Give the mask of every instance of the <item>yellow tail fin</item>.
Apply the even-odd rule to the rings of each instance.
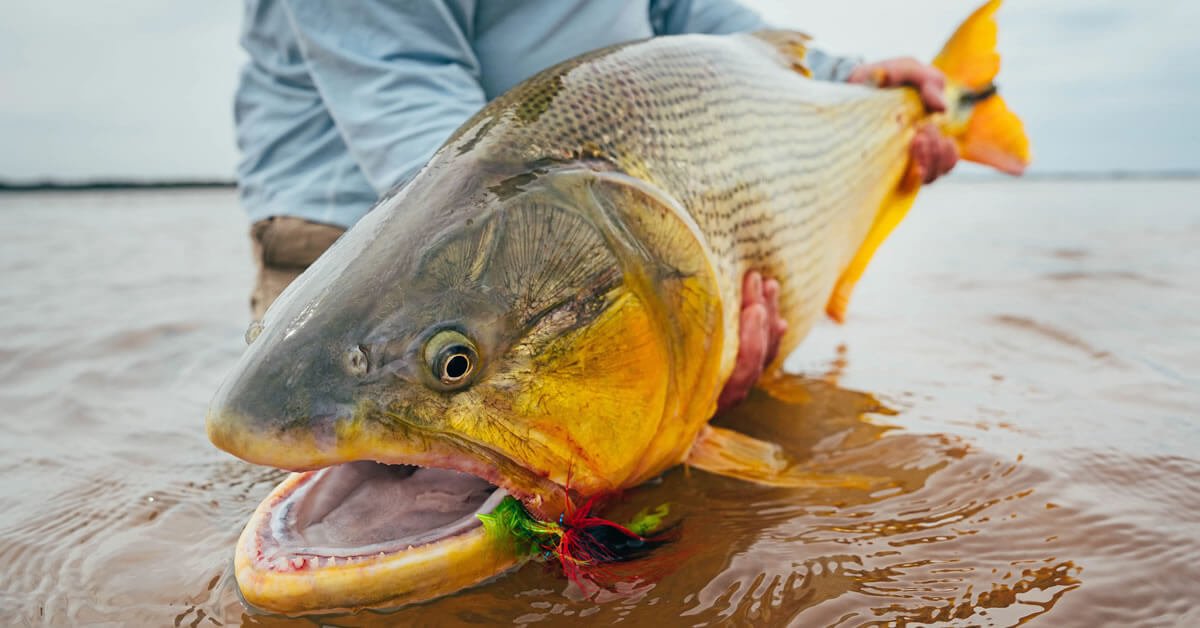
[[[1000,55],[996,52],[997,28],[994,16],[1002,0],[990,0],[969,16],[951,37],[932,63],[947,76],[953,101],[946,132],[954,138],[964,159],[993,167],[1008,174],[1021,174],[1030,161],[1030,147],[1021,122],[998,96],[992,83],[1000,67]]]
[[[948,41],[932,63],[947,77],[949,109],[942,125],[942,131],[954,139],[963,159],[990,166],[1012,175],[1021,174],[1030,161],[1030,147],[1021,122],[998,95],[992,82],[999,70],[1001,56],[996,52],[997,28],[994,16],[1002,0],[990,0],[966,19]],[[911,170],[902,179],[897,189],[885,199],[867,236],[836,284],[826,308],[827,315],[839,322],[843,321],[851,292],[877,249],[903,217],[914,201],[921,182],[912,179]]]
[[[947,42],[932,63],[952,81],[969,90],[979,91],[989,86],[1000,69],[1000,58],[995,49],[997,42],[997,27],[994,16],[1001,4],[1001,0],[990,0],[965,20]]]

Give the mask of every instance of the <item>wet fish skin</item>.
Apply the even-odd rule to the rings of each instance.
[[[733,365],[741,274],[754,267],[781,280],[781,310],[791,323],[783,352],[797,344],[822,309],[827,295],[904,166],[904,152],[922,110],[913,93],[810,81],[792,68],[795,61],[758,36],[660,38],[597,53],[550,70],[495,101],[457,133],[413,182],[374,210],[273,305],[243,365],[259,364],[229,378],[239,390],[219,396],[241,420],[213,421],[215,438],[248,459],[289,468],[310,468],[363,457],[386,459],[397,441],[431,429],[457,443],[445,457],[481,445],[542,476],[586,494],[635,484],[682,460],[699,428],[713,411],[720,382]],[[429,331],[448,325],[463,329],[480,345],[481,373],[467,390],[451,395],[430,386],[426,365],[415,358]],[[342,355],[361,344],[377,376],[361,382],[343,372]],[[658,220],[635,237],[629,226],[648,215]],[[654,296],[675,292],[674,303]]]

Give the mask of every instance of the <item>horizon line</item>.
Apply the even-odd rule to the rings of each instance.
[[[61,180],[45,179],[26,181],[12,181],[0,179],[0,192],[73,191],[183,189],[219,189],[236,187],[236,179],[187,178],[152,180],[113,178],[109,179]],[[1200,170],[1186,169],[1158,170],[1035,171],[1027,173],[1018,178],[1008,177],[998,173],[961,173],[945,180],[965,182],[1039,180],[1165,180],[1200,178]]]

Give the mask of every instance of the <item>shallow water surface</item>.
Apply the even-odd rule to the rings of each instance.
[[[452,625],[456,624],[807,625],[1200,625],[1200,218],[1198,181],[950,183],[932,187],[876,259],[857,292],[846,326],[821,325],[788,364],[804,378],[789,382],[781,401],[759,393],[723,423],[784,443],[797,463],[822,471],[886,477],[889,487],[878,491],[769,489],[680,468],[630,493],[615,508],[615,519],[666,501],[683,523],[682,539],[657,553],[636,578],[588,598],[553,570],[536,562],[472,590],[396,612],[321,618],[331,625]],[[169,625],[310,625],[314,622],[250,614],[241,604],[230,572],[234,542],[249,514],[282,474],[237,461],[209,446],[203,431],[204,406],[243,346],[251,270],[244,222],[229,191],[2,195],[0,208],[0,430],[0,608],[7,623]]]

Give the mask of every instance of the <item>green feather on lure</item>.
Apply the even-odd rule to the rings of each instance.
[[[509,495],[492,512],[477,515],[488,534],[498,539],[508,539],[512,541],[518,555],[534,555],[556,536],[557,526],[552,523],[544,523],[532,517],[519,501]]]
[[[491,513],[477,515],[490,536],[511,541],[518,555],[537,556],[556,559],[562,566],[565,576],[579,584],[586,573],[605,563],[625,562],[639,558],[672,539],[674,527],[661,531],[664,518],[669,514],[669,506],[665,504],[639,512],[628,525],[623,525],[592,515],[595,499],[590,500],[581,507],[572,509],[560,516],[557,522],[539,520],[532,516],[519,501],[510,496],[505,498]]]

